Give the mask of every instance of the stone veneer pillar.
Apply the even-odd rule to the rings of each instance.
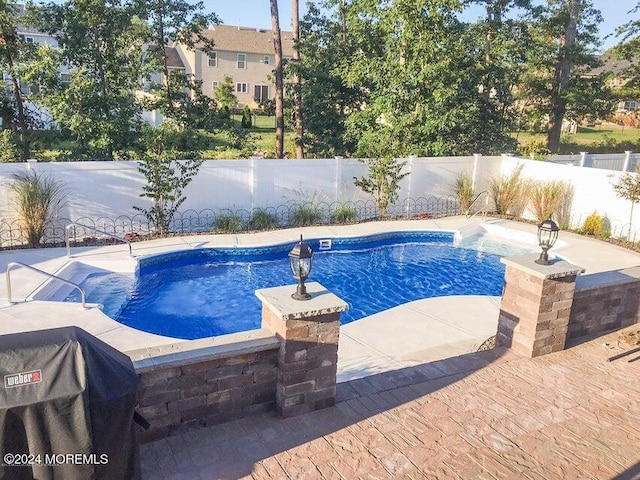
[[[316,282],[306,283],[307,290],[312,298],[307,301],[294,300],[291,295],[296,289],[296,285],[257,290],[256,295],[262,302],[262,327],[270,330],[281,340],[278,361],[276,400],[278,413],[284,417],[297,415],[330,406],[335,404],[337,359],[340,319],[340,314],[349,307],[346,303]]]
[[[530,357],[534,357],[562,350],[565,348],[570,312],[573,300],[576,276],[585,269],[557,259],[552,265],[540,265],[535,262],[539,255],[523,255],[500,259],[506,266],[504,291],[502,296],[496,344],[510,347],[517,352]]]

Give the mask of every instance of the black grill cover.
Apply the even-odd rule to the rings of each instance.
[[[140,479],[140,462],[133,420],[138,379],[129,357],[76,326],[0,336],[0,380],[4,381],[0,389],[0,479],[74,480],[91,479],[103,480]],[[28,467],[6,466],[6,454],[11,454],[11,464],[40,462]],[[52,460],[55,465],[45,465]]]

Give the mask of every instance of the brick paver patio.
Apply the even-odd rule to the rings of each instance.
[[[504,349],[481,352],[339,384],[337,406],[285,420],[273,414],[258,415],[218,426],[191,431],[141,446],[143,479],[199,480],[248,478],[319,479],[565,479],[640,479],[640,353],[607,363],[607,357],[621,350],[609,349],[603,343],[617,345],[617,332],[581,344],[565,351],[533,359],[521,358]]]

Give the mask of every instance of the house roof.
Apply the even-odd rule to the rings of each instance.
[[[608,56],[600,56],[599,59],[601,61],[601,65],[589,71],[588,74],[589,75],[597,76],[603,73],[608,73],[619,74],[624,72],[632,63],[628,60],[619,58],[606,55]]]
[[[165,47],[165,54],[168,68],[180,68],[184,70],[185,66],[178,52],[175,48],[171,47]]]
[[[214,49],[244,53],[252,53],[274,55],[273,31],[254,28],[223,25],[215,25],[202,32],[205,37],[214,41],[215,45]],[[293,57],[293,45],[292,32],[281,31],[283,56],[288,57]]]
[[[177,50],[177,49],[165,45],[164,50],[168,69],[169,68],[174,68],[185,69],[185,66]],[[158,51],[159,47],[152,44],[147,47],[149,51],[155,53]]]

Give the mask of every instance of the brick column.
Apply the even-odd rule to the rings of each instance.
[[[535,262],[539,255],[523,255],[500,259],[506,265],[505,282],[500,311],[497,336],[497,344],[507,346],[528,357],[535,357],[564,349],[577,274],[584,272],[584,269],[558,259],[551,265],[540,265]]]
[[[297,286],[288,286],[257,290],[256,295],[262,302],[262,327],[270,330],[281,340],[278,361],[276,396],[277,410],[284,418],[305,413],[335,404],[337,359],[340,318],[340,313],[349,307],[346,303],[316,282],[306,283],[308,293],[313,297],[307,301],[298,301],[290,298]]]

